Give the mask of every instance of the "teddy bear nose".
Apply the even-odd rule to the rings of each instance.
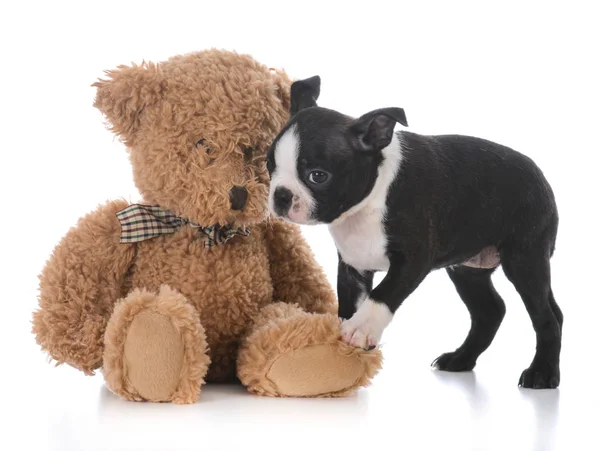
[[[242,210],[246,204],[248,196],[248,191],[243,187],[235,186],[231,188],[229,196],[230,197],[231,207],[232,210]]]

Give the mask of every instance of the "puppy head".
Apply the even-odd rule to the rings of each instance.
[[[405,114],[402,108],[385,108],[372,111],[356,119],[326,108],[318,107],[316,102],[320,92],[320,78],[315,76],[307,79],[294,82],[291,87],[290,120],[275,139],[268,152],[267,165],[271,179],[269,198],[269,207],[274,214],[295,223],[304,224],[331,223],[348,210],[359,203],[371,192],[378,175],[378,169],[384,158],[383,151],[392,141],[394,129],[397,122],[407,126]]]

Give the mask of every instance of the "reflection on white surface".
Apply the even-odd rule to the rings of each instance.
[[[572,383],[573,379],[566,376],[563,389],[537,391],[518,389],[514,369],[519,367],[505,357],[506,347],[496,347],[497,358],[482,361],[478,371],[466,373],[444,373],[429,369],[417,348],[403,354],[401,342],[398,346],[388,343],[386,347],[385,370],[377,376],[372,386],[348,398],[336,399],[278,399],[253,396],[237,385],[210,385],[205,387],[198,404],[183,406],[169,404],[135,403],[122,400],[107,390],[101,376],[86,377],[67,367],[52,368],[40,359],[22,367],[30,376],[11,380],[17,386],[28,386],[28,393],[21,397],[10,391],[7,398],[14,408],[10,415],[16,420],[5,436],[21,445],[10,449],[61,450],[187,450],[203,448],[246,449],[312,449],[316,446],[350,449],[370,448],[424,450],[433,449],[456,450],[546,450],[593,449],[595,424],[591,406],[598,404],[598,395]]]
[[[532,409],[534,417],[534,449],[538,450],[551,449],[556,440],[556,431],[558,423],[559,411],[560,390],[554,391],[546,390],[537,392],[533,392],[526,390],[522,390],[521,393],[523,399],[527,400]]]

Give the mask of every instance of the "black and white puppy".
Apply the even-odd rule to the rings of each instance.
[[[384,108],[369,112],[357,119],[317,106],[321,79],[317,76],[293,83],[291,91],[291,118],[272,144],[267,159],[271,180],[269,204],[274,214],[300,224],[327,224],[339,254],[338,281],[339,314],[344,320],[341,327],[342,340],[358,347],[369,348],[377,345],[395,311],[433,269],[445,268],[471,316],[471,328],[463,344],[453,352],[443,354],[434,361],[434,368],[450,371],[472,370],[479,356],[491,343],[505,314],[504,302],[492,285],[491,275],[500,264],[522,298],[536,331],[537,347],[532,363],[520,376],[519,386],[533,388],[556,388],[560,383],[559,361],[563,315],[554,298],[550,283],[550,259],[554,251],[558,222],[558,214],[552,189],[539,168],[531,159],[507,147],[482,139],[460,135],[428,136],[394,130],[396,123],[408,125],[402,108]],[[373,289],[374,271],[387,271],[380,284]]]

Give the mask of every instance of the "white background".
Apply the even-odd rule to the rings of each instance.
[[[1,320],[0,448],[9,450],[134,449],[370,449],[547,450],[598,449],[598,319],[600,312],[598,288],[598,127],[600,123],[598,2],[475,2],[334,2],[282,1],[261,5],[251,2],[102,2],[2,2],[0,9],[0,159],[2,316]],[[501,270],[495,274],[496,285],[509,311],[493,345],[481,358],[474,373],[444,374],[428,369],[435,356],[459,346],[468,331],[468,314],[443,271],[434,272],[405,303],[384,336],[385,367],[371,387],[350,398],[335,400],[289,400],[257,398],[236,387],[207,387],[200,403],[190,406],[139,404],[119,400],[107,391],[100,375],[90,378],[69,367],[54,368],[36,346],[30,331],[31,312],[37,305],[37,276],[53,247],[78,218],[106,200],[121,197],[137,199],[124,147],[103,127],[103,118],[92,106],[94,90],[89,86],[108,69],[142,59],[159,61],[170,56],[215,46],[250,53],[266,65],[284,68],[294,78],[322,75],[321,105],[355,115],[383,106],[404,106],[411,130],[422,133],[465,133],[491,139],[526,153],[538,163],[554,188],[561,217],[556,254],[553,260],[553,289],[565,316],[561,389],[537,392],[517,389],[518,377],[534,355],[534,335],[523,305]],[[303,229],[333,284],[336,276],[335,250],[324,226]]]

